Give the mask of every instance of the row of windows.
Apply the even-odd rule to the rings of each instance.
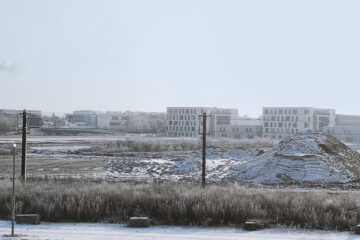
[[[199,116],[193,115],[169,115],[167,116],[168,120],[195,120],[199,119]]]
[[[199,114],[199,109],[168,109],[168,113],[171,114]],[[200,112],[201,114],[207,111],[205,110],[207,109],[201,109]]]
[[[196,126],[198,125],[196,121],[170,121],[168,123],[170,126],[174,125],[189,126]],[[201,125],[203,124],[198,124]]]
[[[299,124],[300,126],[301,125],[300,123],[298,124],[297,122],[292,123],[282,122],[264,122],[264,126],[265,128],[268,127],[277,127],[281,128],[283,127],[287,128],[285,127],[292,128],[297,128]],[[306,122],[304,123],[303,124],[304,128],[309,128],[310,125]]]
[[[299,121],[299,117],[297,115],[296,117],[292,116],[263,116],[263,120],[266,121]],[[311,117],[308,117],[307,120],[309,122],[311,121]]]
[[[264,122],[264,127],[280,127],[280,128],[284,127],[288,127],[291,128],[289,127],[297,128],[298,124],[297,122],[292,123],[288,122],[290,123],[284,122],[285,123],[281,122]]]
[[[251,133],[252,132],[252,128],[245,128],[245,132],[247,133]],[[240,129],[238,128],[232,128],[232,132],[240,132]],[[226,132],[226,128],[224,127],[220,127],[219,130],[221,132]]]
[[[296,115],[302,110],[294,109],[264,109],[264,114],[291,114]],[[310,114],[310,110],[308,109],[303,109],[302,113],[303,112],[306,115]]]
[[[264,131],[264,133],[269,133],[288,134],[292,133],[291,134],[299,133],[299,130],[297,129],[293,129],[285,128],[287,129],[281,128],[282,129],[276,128],[277,129],[273,128],[269,129],[270,128],[265,128]]]
[[[194,127],[190,127],[186,126],[182,127],[183,126],[177,127],[179,126],[171,126],[167,127],[167,130],[170,131],[192,131],[194,132],[196,128]]]
[[[185,132],[172,132],[168,133],[168,136],[173,137],[195,137],[198,135],[195,133],[187,132],[183,133]]]

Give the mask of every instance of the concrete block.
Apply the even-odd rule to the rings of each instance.
[[[38,214],[17,214],[15,219],[17,224],[23,223],[24,224],[40,224],[40,215]]]
[[[256,231],[258,228],[258,224],[254,221],[246,221],[244,225],[244,230],[251,231]]]
[[[148,217],[130,217],[129,226],[132,227],[149,227],[150,225],[150,221]]]
[[[360,224],[359,224],[355,226],[354,230],[355,234],[360,234]]]

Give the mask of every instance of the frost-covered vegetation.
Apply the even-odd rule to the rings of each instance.
[[[85,151],[98,152],[153,152],[176,151],[191,151],[200,149],[202,143],[200,139],[192,139],[188,138],[186,139],[129,139],[125,140],[109,141],[99,142],[92,144],[91,148]],[[240,139],[242,140],[223,138],[208,138],[207,143],[207,147],[224,148],[230,149],[249,148],[269,148],[274,146],[277,142],[273,140],[260,138],[252,139]]]
[[[154,224],[199,225],[236,225],[241,224],[248,219],[267,219],[272,223],[319,229],[346,229],[357,223],[357,218],[360,214],[359,192],[328,192],[324,190],[311,191],[257,189],[247,188],[236,184],[216,185],[208,185],[204,190],[200,185],[173,183],[161,183],[145,184],[123,183],[93,182],[81,181],[79,182],[54,180],[39,182],[28,182],[25,186],[17,185],[17,213],[39,213],[44,221],[71,221],[94,222],[123,222],[128,220],[130,216],[148,215]],[[4,219],[9,216],[9,208],[11,200],[11,181],[2,181],[0,185],[0,217]]]

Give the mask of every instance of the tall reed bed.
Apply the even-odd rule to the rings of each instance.
[[[258,189],[251,189],[236,184],[220,185],[210,185],[203,189],[198,185],[171,183],[144,184],[124,183],[93,182],[83,181],[77,182],[67,181],[43,181],[39,182],[29,182],[24,187],[19,184],[17,188],[17,211],[24,213],[40,213],[43,221],[71,221],[94,222],[126,222],[130,216],[138,216],[145,215],[150,217],[154,223],[177,225],[240,225],[247,219],[269,219],[274,223],[310,228],[323,229],[346,229],[350,226],[356,224],[357,217],[360,213],[360,194],[356,192],[337,193],[331,194],[325,191],[301,191]],[[11,182],[6,180],[0,182],[0,217],[6,219],[9,215],[9,210],[11,195]]]

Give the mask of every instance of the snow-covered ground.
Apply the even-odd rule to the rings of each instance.
[[[117,136],[45,137],[30,137],[28,145],[28,177],[81,177],[105,179],[119,181],[131,178],[140,178],[147,181],[157,180],[186,181],[200,181],[202,168],[201,151],[189,150],[183,151],[135,152],[98,150],[94,151],[89,147],[108,141],[131,139],[139,139],[148,141],[166,139],[161,137],[139,136],[129,136],[121,135]],[[206,165],[207,182],[225,182],[230,181],[261,184],[316,183],[322,184],[345,183],[356,180],[360,173],[360,154],[347,147],[337,140],[321,134],[303,134],[289,137],[270,149],[240,148],[233,149],[227,147],[207,148]],[[11,171],[10,164],[0,158],[0,178],[9,177],[5,174]],[[16,138],[0,138],[0,146],[10,142]],[[351,148],[357,151],[356,145],[352,144]],[[5,162],[8,167],[1,167]]]
[[[42,223],[39,225],[33,225],[15,224],[15,233],[19,235],[15,238],[7,237],[11,232],[11,221],[0,221],[0,239],[3,240],[43,240],[47,239],[56,240],[79,240],[83,239],[92,240],[114,240],[112,239],[133,240],[168,239],[189,239],[193,240],[197,239],[201,240],[205,239],[210,240],[214,239],[219,240],[262,240],[266,239],[283,240],[351,240],[360,239],[360,235],[356,235],[350,232],[323,231],[317,230],[302,230],[283,228],[285,229],[268,229],[251,232],[245,231],[239,228],[234,228],[226,227],[222,228],[216,227],[185,227],[163,226],[153,226],[149,228],[130,228],[120,224],[74,223]]]

